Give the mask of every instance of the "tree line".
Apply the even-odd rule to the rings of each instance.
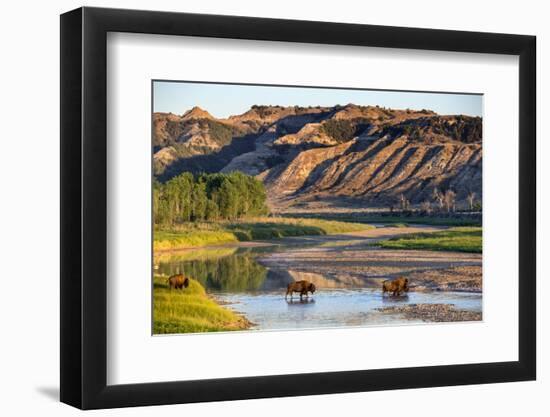
[[[266,192],[263,184],[253,177],[237,172],[226,174],[217,173],[196,175],[186,172],[175,177],[163,184],[155,180],[153,184],[153,215],[155,225],[165,226],[194,221],[234,220],[239,218],[263,215],[268,213],[266,202]]]

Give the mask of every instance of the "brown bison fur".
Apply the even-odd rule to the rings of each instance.
[[[294,292],[299,292],[301,300],[304,295],[308,298],[308,292],[314,293],[316,289],[314,284],[306,280],[301,280],[288,284],[285,299],[291,294],[291,300]]]
[[[167,281],[171,289],[180,289],[187,288],[189,285],[189,278],[183,276],[185,275],[181,274],[175,274],[177,275],[170,276]]]
[[[383,294],[387,292],[392,293],[393,296],[397,296],[401,295],[401,293],[409,291],[408,282],[408,278],[401,277],[394,280],[387,280],[382,283]]]

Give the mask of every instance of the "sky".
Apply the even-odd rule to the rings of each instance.
[[[482,95],[472,94],[436,93],[372,90],[361,90],[272,86],[256,85],[200,83],[169,81],[154,81],[153,86],[154,97],[153,107],[155,112],[169,112],[180,115],[196,106],[206,110],[215,117],[223,118],[244,113],[253,105],[310,106],[324,106],[345,105],[349,103],[360,105],[377,105],[394,109],[404,109],[409,108],[414,110],[427,109],[442,115],[460,114],[474,116],[482,116]]]

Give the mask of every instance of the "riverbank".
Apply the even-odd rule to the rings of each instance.
[[[402,316],[408,320],[420,320],[426,322],[449,322],[472,321],[482,321],[482,314],[481,312],[458,309],[452,304],[408,304],[408,305],[377,308],[377,311],[386,314],[397,314]]]
[[[153,334],[193,333],[202,332],[246,330],[254,325],[247,318],[231,309],[225,307],[208,295],[202,285],[194,279],[190,280],[189,287],[182,290],[170,289],[166,282],[167,276],[155,275],[153,283]]]
[[[406,227],[381,227],[343,233],[302,236],[188,249],[155,253],[155,333],[180,333],[258,329],[286,329],[408,323],[423,321],[448,321],[481,320],[475,316],[441,307],[411,307],[402,311],[376,311],[377,308],[430,304],[445,304],[464,311],[481,313],[482,283],[482,255],[477,253],[422,250],[385,249],[375,245],[390,239],[399,239],[409,235],[431,235],[448,230],[444,227],[410,225]],[[317,290],[307,303],[284,302],[285,289],[289,282],[304,279],[316,284]],[[381,282],[401,276],[409,278],[410,291],[405,298],[397,299],[381,296]],[[193,279],[193,285],[183,291],[169,290],[166,285],[166,277],[179,272]],[[199,299],[188,292],[199,287]],[[198,299],[200,303],[208,302],[208,309],[194,302]]]
[[[417,211],[405,212],[397,212],[362,210],[354,208],[346,209],[336,209],[331,207],[329,210],[325,209],[316,211],[297,211],[281,213],[281,216],[292,218],[302,218],[315,219],[319,218],[328,220],[352,222],[357,223],[380,224],[407,224],[441,226],[451,226],[455,227],[464,226],[481,226],[482,220],[482,212],[468,213],[445,213],[423,214]]]
[[[326,235],[348,233],[372,229],[375,227],[367,224],[315,219],[285,218],[279,217],[264,217],[232,222],[213,222],[191,223],[177,226],[169,230],[154,230],[153,248],[155,252],[210,246],[217,246],[234,243],[261,240],[279,239],[286,237]]]

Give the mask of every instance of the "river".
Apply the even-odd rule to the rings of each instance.
[[[382,250],[372,246],[373,242],[399,234],[438,229],[422,227],[418,228],[391,228],[341,235],[288,238],[262,243],[187,250],[163,254],[155,258],[157,273],[168,275],[183,273],[199,281],[213,297],[223,304],[243,314],[260,330],[276,330],[418,323],[429,320],[406,316],[395,312],[387,313],[379,309],[420,304],[440,304],[453,305],[456,310],[482,312],[482,296],[480,291],[430,291],[431,281],[411,280],[412,291],[402,297],[383,296],[380,290],[381,281],[403,275],[420,278],[430,272],[443,280],[464,268],[481,269],[481,255],[446,252]],[[285,301],[285,292],[287,283],[304,278],[316,284],[318,291],[301,301],[298,295]]]

